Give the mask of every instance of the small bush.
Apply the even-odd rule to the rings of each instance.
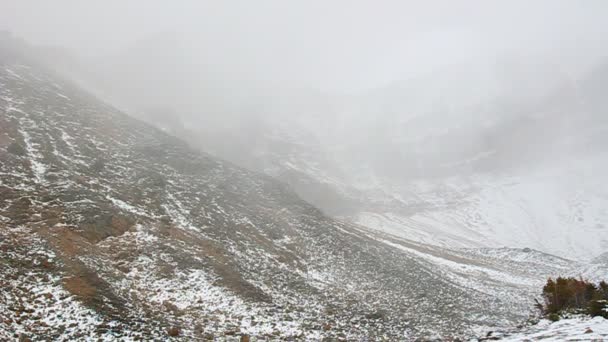
[[[180,330],[179,328],[174,326],[167,329],[167,334],[172,337],[176,337],[180,335]]]
[[[589,305],[588,311],[589,315],[594,316],[592,317],[599,316],[600,316],[608,319],[608,300],[605,300],[602,299],[598,300],[592,300]]]

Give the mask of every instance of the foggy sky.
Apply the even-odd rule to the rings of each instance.
[[[277,176],[295,159],[313,180],[338,179],[340,183],[362,188],[375,198],[377,189],[391,193],[415,179],[511,170],[527,174],[539,165],[557,169],[578,164],[577,158],[601,152],[601,163],[605,165],[606,135],[605,89],[608,82],[608,0],[476,0],[413,1],[397,0],[305,0],[180,1],[142,0],[56,0],[52,1],[0,0],[0,29],[7,29],[32,44],[65,47],[76,57],[49,63],[103,100],[181,138],[200,149],[253,170]],[[558,190],[564,182],[556,177],[552,182]]]
[[[270,0],[246,1],[201,1],[119,0],[97,1],[61,0],[47,1],[0,0],[0,28],[7,29],[35,44],[48,44],[66,47],[80,56],[94,60],[119,53],[141,39],[158,34],[171,34],[178,40],[185,57],[212,70],[221,78],[231,81],[246,80],[340,91],[373,88],[392,81],[405,79],[444,66],[477,59],[492,59],[499,55],[510,54],[538,59],[549,58],[570,70],[586,69],[596,59],[606,55],[604,38],[608,36],[608,26],[604,23],[608,10],[608,2],[600,0],[572,1],[464,1],[292,1]]]

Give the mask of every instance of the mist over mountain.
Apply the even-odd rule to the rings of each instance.
[[[547,278],[578,277],[597,283],[608,278],[608,99],[608,50],[602,42],[607,33],[604,2],[545,1],[500,3],[435,1],[420,5],[389,1],[283,3],[275,0],[233,4],[186,1],[179,5],[153,1],[89,3],[62,0],[52,4],[0,3],[0,17],[7,30],[0,32],[0,262],[0,340],[98,339],[109,340],[423,340],[561,338],[605,338],[608,322],[576,316],[560,325],[534,324],[541,316]],[[577,331],[587,323],[591,333]]]
[[[213,83],[201,74],[202,96],[193,103],[188,92],[180,92],[178,71],[163,78],[162,70],[172,70],[162,64],[188,66],[164,54],[153,69],[161,72],[148,77],[131,77],[131,83],[112,80],[128,72],[145,74],[147,69],[134,67],[128,58],[120,57],[98,76],[106,81],[93,84],[102,93],[132,94],[125,100],[115,100],[145,120],[187,140],[192,146],[250,169],[268,174],[287,182],[303,197],[329,214],[425,242],[446,246],[487,246],[532,247],[565,257],[588,260],[606,249],[608,239],[604,224],[607,214],[601,209],[607,190],[604,185],[606,117],[600,94],[608,79],[601,77],[606,61],[577,74],[566,72],[556,63],[506,56],[491,62],[484,60],[446,67],[411,79],[352,94],[344,94],[285,87],[279,91],[263,86],[246,95],[209,86]],[[165,46],[171,52],[177,47],[160,39],[137,45],[128,50],[138,60],[151,53],[151,47]],[[148,82],[159,85],[150,102],[128,89],[143,89]],[[557,241],[548,241],[543,237],[551,230],[561,231]],[[533,209],[519,209],[524,198],[531,200]]]

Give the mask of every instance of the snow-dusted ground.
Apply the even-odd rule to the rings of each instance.
[[[43,240],[28,228],[13,228],[0,226],[0,258],[4,258],[0,273],[1,278],[0,305],[0,341],[20,341],[33,335],[46,336],[45,340],[55,339],[60,340],[93,340],[100,338],[105,341],[112,341],[116,340],[109,331],[96,330],[100,326],[119,327],[118,321],[105,321],[102,316],[86,306],[62,286],[62,277],[55,272],[56,254],[43,246]]]
[[[601,317],[592,318],[581,316],[561,320],[556,322],[552,322],[548,320],[542,320],[537,324],[526,328],[519,332],[502,337],[500,340],[516,342],[525,341],[545,341],[550,342],[573,341],[595,341],[599,342],[608,340],[608,320]]]

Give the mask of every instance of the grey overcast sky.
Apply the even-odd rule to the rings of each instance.
[[[99,1],[65,0],[41,1],[25,0],[0,0],[0,28],[7,29],[35,44],[48,44],[64,46],[81,56],[97,58],[116,53],[136,41],[158,33],[170,33],[178,37],[185,54],[194,59],[202,58],[222,73],[254,73],[256,77],[279,83],[287,81],[303,86],[339,90],[371,87],[443,66],[482,57],[488,59],[500,54],[558,55],[568,67],[584,67],[591,58],[604,55],[605,40],[608,35],[608,1],[598,0],[571,1],[565,0],[506,1],[460,0],[456,1],[356,0],[305,0],[208,1],[110,0]]]

